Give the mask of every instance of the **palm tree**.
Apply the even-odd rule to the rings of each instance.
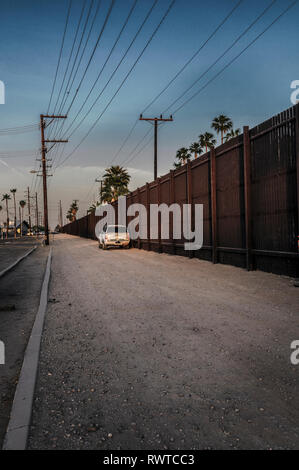
[[[102,202],[112,202],[117,200],[119,196],[127,195],[129,192],[128,186],[131,178],[126,169],[117,165],[106,169],[103,177],[103,181]]]
[[[187,148],[183,147],[179,149],[176,154],[176,158],[178,161],[178,163],[176,163],[173,165],[177,168],[187,163],[188,160],[189,162],[191,158],[191,154]]]
[[[4,194],[2,197],[2,201],[5,201],[6,205],[6,212],[7,216],[6,227],[6,238],[8,238],[9,221],[9,217],[8,202],[11,198],[9,194]]]
[[[208,151],[208,149],[215,147],[216,143],[216,139],[215,139],[213,134],[208,132],[204,133],[199,136],[199,140],[200,146],[205,148],[206,150],[207,153]]]
[[[199,143],[197,142],[195,142],[190,145],[189,150],[192,153],[194,153],[194,158],[196,159],[198,155],[200,155],[202,153],[202,149]]]
[[[76,198],[72,203],[68,211],[66,218],[72,222],[76,220],[76,216],[79,209],[78,202],[78,201]]]
[[[23,217],[24,207],[26,206],[26,202],[23,200],[22,199],[19,203],[19,204],[21,208],[21,218],[20,225],[21,237],[23,234],[22,230],[23,226]]]
[[[233,130],[233,129],[229,132],[226,134],[225,138],[225,142],[226,142],[235,137],[240,135],[241,131],[238,127],[237,129]]]
[[[217,134],[221,133],[221,144],[223,144],[224,136],[233,126],[233,124],[230,118],[224,115],[218,115],[220,116],[214,118],[211,126],[217,133]]]
[[[17,218],[16,209],[16,195],[17,189],[10,189],[10,191],[13,195],[14,207],[14,237],[16,238],[17,231],[16,228],[16,222]]]
[[[96,209],[100,204],[100,202],[95,202],[97,203],[93,203],[89,208],[87,211],[87,214],[89,214],[95,211]]]

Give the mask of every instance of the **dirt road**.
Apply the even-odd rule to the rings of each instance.
[[[299,448],[299,366],[290,365],[291,341],[299,338],[299,290],[293,287],[292,280],[261,272],[247,272],[241,269],[182,257],[163,255],[137,250],[101,251],[95,241],[60,235],[54,245],[50,299],[43,340],[29,449],[150,449]]]

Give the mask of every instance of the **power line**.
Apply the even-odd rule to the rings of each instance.
[[[47,115],[49,112],[49,111],[51,104],[55,87],[57,79],[58,71],[60,65],[65,39],[68,23],[71,9],[72,3],[73,0],[70,0],[69,3],[64,31],[59,56],[57,65],[54,79],[52,89],[48,106]]]
[[[177,108],[172,114],[176,114],[178,112],[196,96],[206,88],[211,83],[217,78],[231,65],[265,33],[284,15],[293,7],[299,2],[296,0],[292,3],[278,16],[259,34],[239,53],[230,61],[202,87],[188,99]],[[134,149],[130,154],[124,161],[121,165],[125,163],[127,164],[137,157],[144,148],[149,144],[151,140],[149,140],[137,153],[127,160],[127,158],[134,154]],[[139,146],[145,139],[148,136],[145,134],[139,142],[135,148]],[[270,8],[274,2],[272,2],[266,9]],[[167,110],[170,108],[168,106]]]
[[[68,114],[77,96],[85,77],[89,67],[91,63],[102,36],[107,24],[113,8],[115,3],[115,0],[111,0],[111,3],[107,13],[106,16],[105,20],[98,37],[95,45],[82,77],[80,82],[77,88],[73,98],[70,104],[66,113],[67,114]],[[58,160],[58,162],[59,162],[63,153],[63,150]],[[61,130],[62,132],[63,127],[62,125]]]
[[[131,158],[127,159],[120,164],[120,166],[123,166],[125,164],[127,165],[137,157],[152,141],[155,138],[153,137],[155,136],[151,135],[149,140],[148,138],[147,142],[137,151],[137,153],[132,155]],[[144,141],[147,136],[148,136],[149,132],[141,139],[140,143],[139,141],[139,146],[141,142]]]
[[[278,0],[272,0],[268,6],[259,14],[249,26],[245,28],[245,29],[232,43],[203,73],[177,98],[162,112],[166,112],[176,103],[202,79],[220,60],[239,42],[256,23],[261,19],[274,4]]]
[[[162,18],[139,55],[124,78],[114,94],[105,107],[92,126],[72,152],[65,158],[59,166],[65,163],[73,154],[86,139],[91,132],[97,124],[110,105],[117,95],[132,72],[144,53],[151,42],[164,21],[170,12],[174,5],[176,0],[172,0],[170,4]]]
[[[54,107],[53,114],[55,114],[56,110],[61,94],[68,71],[74,48],[76,43],[79,30],[83,15],[86,5],[87,0],[84,0],[81,11],[80,15],[75,34],[72,45],[71,50],[67,64],[63,78],[56,102]]]
[[[104,63],[92,87],[80,108],[76,115],[73,119],[67,130],[65,131],[65,135],[67,134],[73,125],[88,100],[98,81],[101,76],[103,71],[111,56],[124,30],[137,4],[138,0],[135,0],[123,25],[120,32],[117,37]],[[130,45],[122,59],[122,61],[129,50],[134,41],[132,41]],[[114,74],[117,70],[121,63],[121,61],[111,76],[109,80],[111,80]],[[153,5],[149,13],[152,11],[154,5]],[[110,82],[108,81],[105,87]],[[150,15],[148,13],[147,17]],[[146,20],[142,23],[144,24]],[[137,36],[133,39],[135,40]],[[102,89],[101,93],[104,91]],[[158,1],[156,0],[155,4]],[[140,28],[138,32],[140,32]],[[80,125],[82,121],[81,120]]]
[[[71,83],[69,91],[70,91],[73,85],[74,81],[76,77],[83,58],[85,51],[91,35],[96,19],[97,18],[101,3],[101,0],[98,0],[98,2],[93,19],[90,27],[89,32],[86,39],[85,44],[82,51],[76,70]],[[92,0],[92,4],[93,2],[95,0]]]
[[[91,13],[94,2],[94,0],[91,0],[91,2],[85,22],[85,24],[81,35],[81,39],[77,49],[77,52],[73,64],[69,77],[68,82],[65,88],[64,94],[58,112],[62,112],[63,107],[67,101],[74,83],[75,79],[77,75],[88,43],[100,8],[101,0],[98,0],[98,2],[89,32],[86,39],[85,43],[73,77],[72,76],[80,50],[87,26]],[[65,120],[61,123],[56,123],[56,128],[55,130],[58,136],[61,136],[61,133],[65,125]],[[59,153],[57,149],[54,159],[56,158]],[[72,77],[72,81],[70,85],[70,83]]]
[[[167,84],[151,101],[147,106],[143,109],[142,114],[154,103],[157,101],[157,100],[170,86],[181,74],[187,67],[203,49],[233,14],[243,1],[244,0],[239,0],[237,3],[224,18],[213,31],[210,35],[201,45],[197,50],[184,65],[174,76]],[[138,123],[139,119],[137,119],[133,125],[128,134],[122,143],[119,149],[115,154],[112,160],[112,163],[121,152],[125,145],[129,139]],[[147,134],[142,138],[142,142],[146,138]]]
[[[69,76],[65,89],[65,91],[59,108],[58,113],[61,112],[62,109],[64,105],[68,98],[72,85],[69,87],[70,82],[72,78],[73,73],[79,54],[83,40],[87,26],[90,16],[94,2],[94,0],[91,0],[91,1],[87,14],[79,43],[77,47],[77,50],[73,63]],[[72,83],[73,85],[74,78],[75,80],[75,74]]]
[[[67,64],[62,81],[56,101],[53,112],[53,114],[55,114],[60,98],[64,85],[69,68],[74,49],[79,31],[81,23],[85,9],[87,2],[87,0],[84,0],[81,11],[75,34],[72,45]],[[58,122],[55,122],[53,127],[54,128],[50,130],[49,137],[54,134],[55,134],[58,126]],[[64,92],[65,94],[66,90],[66,88]],[[60,105],[59,108],[60,110]]]
[[[32,124],[30,125],[21,126],[17,127],[7,128],[0,129],[0,136],[13,135],[21,134],[29,132],[33,132],[39,129],[37,124]]]
[[[244,0],[239,0],[238,2],[216,28],[211,34],[197,50],[183,66],[174,76],[167,84],[151,101],[142,111],[143,115],[147,109],[153,104],[157,101],[157,100],[170,86],[181,74],[187,67],[203,49],[216,34],[221,28],[228,20],[233,14],[243,1]]]
[[[111,0],[111,3],[108,11],[103,25],[100,33],[97,40],[91,55],[84,72],[71,103],[67,111],[68,114],[73,104],[80,89],[87,72],[89,67],[91,63],[97,48],[102,36],[110,16],[115,3],[115,0]]]
[[[99,44],[107,24],[116,0],[112,0],[102,27],[97,39],[96,43],[94,47],[80,82],[77,88],[71,103],[70,104],[67,110],[66,114],[68,114],[77,96],[83,82],[94,55]],[[58,158],[58,165],[60,161],[64,151],[64,146]],[[97,10],[94,19],[94,21],[96,17],[102,0],[99,0]],[[63,122],[62,125],[58,134],[61,138],[62,131],[64,126]],[[57,150],[56,156],[55,154],[54,160],[57,158],[58,152]]]
[[[123,141],[118,151],[117,151],[112,159],[111,163],[113,163],[117,157],[121,152],[132,134],[136,127],[138,122],[139,122],[139,119],[137,118],[129,132],[126,137]]]
[[[196,96],[202,91],[220,75],[231,65],[250,47],[275,24],[278,20],[288,12],[291,8],[295,6],[296,3],[298,3],[298,0],[296,0],[290,4],[284,11],[269,24],[267,28],[266,28],[254,39],[239,53],[230,61],[213,77],[201,88],[182,104],[172,113],[175,114],[179,111]]]

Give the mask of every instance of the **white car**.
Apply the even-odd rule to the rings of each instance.
[[[130,236],[126,226],[122,225],[108,225],[106,224],[103,229],[98,238],[99,242],[99,247],[105,250],[109,247],[115,247],[130,248]]]

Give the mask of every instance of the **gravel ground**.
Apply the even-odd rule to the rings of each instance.
[[[0,448],[2,447],[2,443],[8,422],[16,384],[18,379],[23,360],[24,354],[38,308],[40,296],[40,291],[44,274],[48,252],[47,248],[38,247],[37,250],[32,253],[11,271],[0,279],[0,340],[4,342],[6,351],[6,365],[0,365]],[[6,249],[10,250],[5,259],[12,261],[14,257],[21,256],[19,250],[14,247],[0,246],[0,254],[3,255]],[[16,248],[21,248],[25,252],[32,248],[28,244],[26,250],[24,246]]]
[[[62,235],[55,240],[53,257],[50,296],[41,354],[29,449],[207,449],[270,449],[299,449],[299,367],[290,364],[290,343],[299,338],[299,290],[294,287],[291,279],[260,272],[251,272],[225,265],[214,265],[208,262],[133,249],[101,251],[94,241]]]

